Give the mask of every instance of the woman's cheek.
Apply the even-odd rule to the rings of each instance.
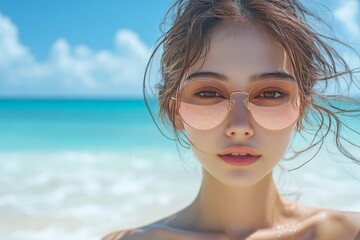
[[[210,153],[217,153],[222,150],[222,148],[227,146],[227,144],[224,138],[224,133],[215,128],[208,130],[199,130],[186,126],[185,129],[187,136],[193,145],[197,148],[203,151]]]

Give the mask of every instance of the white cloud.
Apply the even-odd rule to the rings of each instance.
[[[13,25],[9,19],[5,17],[0,14],[0,53],[1,51],[0,58],[0,66],[5,66],[13,63],[20,60],[21,59],[27,58],[29,54],[27,49],[19,43],[18,38],[18,33],[17,28]]]
[[[48,60],[41,62],[37,61],[28,48],[20,43],[16,26],[12,23],[10,19],[0,13],[0,96],[17,96],[21,95],[32,96],[70,96],[74,95],[93,96],[140,96],[142,89],[142,77],[146,63],[150,54],[150,50],[141,40],[136,33],[130,30],[119,30],[116,34],[114,40],[114,49],[108,50],[94,51],[85,45],[71,46],[66,39],[59,39],[53,43],[50,51]]]
[[[334,12],[335,18],[337,18],[344,26],[349,33],[354,36],[360,36],[359,13],[359,8],[360,8],[358,0],[342,0],[340,5]]]

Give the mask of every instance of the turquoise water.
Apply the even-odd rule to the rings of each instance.
[[[9,99],[0,101],[0,152],[6,152],[36,150],[50,151],[59,150],[83,150],[102,151],[106,150],[117,151],[132,148],[152,147],[157,146],[163,147],[174,146],[173,142],[166,139],[157,129],[149,114],[143,99],[109,99],[107,100],[101,99]],[[349,126],[360,131],[360,119],[348,119]],[[346,135],[354,135],[357,139],[357,135],[347,130]],[[154,105],[151,109],[155,109]]]
[[[120,150],[138,146],[150,146],[168,144],[156,128],[150,117],[143,100],[0,100],[0,141],[1,151],[48,150],[59,150],[63,149],[72,150]]]

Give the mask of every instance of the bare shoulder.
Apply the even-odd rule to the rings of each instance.
[[[360,227],[360,213],[350,212],[344,212],[332,210],[319,210],[314,216],[316,228],[316,239],[322,240],[323,239],[329,240],[336,239],[352,240],[357,239],[355,240],[360,240],[360,233],[359,235]]]
[[[152,224],[152,225],[145,226],[140,228],[125,230],[113,232],[108,234],[101,239],[102,240],[152,240],[159,239],[160,236],[162,236],[162,228]]]
[[[113,232],[108,234],[101,239],[102,240],[154,240],[167,239],[178,240],[177,236],[174,236],[169,229],[166,224],[163,223],[169,218],[170,218],[174,215],[172,215],[168,217],[138,228],[129,229]]]
[[[101,239],[102,240],[142,240],[149,239],[148,236],[149,238],[148,230],[140,228],[139,229],[135,229],[118,231],[107,234],[106,236]]]
[[[122,240],[126,239],[125,237],[130,234],[132,230],[121,230],[123,231],[118,231],[110,233],[103,237],[101,240]]]

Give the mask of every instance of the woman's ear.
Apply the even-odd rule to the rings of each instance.
[[[177,130],[182,131],[184,130],[184,126],[183,121],[179,115],[177,113],[175,116],[174,122],[175,120],[175,126]]]
[[[184,130],[184,126],[183,121],[178,113],[177,112],[173,114],[174,118],[170,117],[170,119],[172,119],[174,125],[177,130],[182,131]],[[169,103],[169,107],[168,111],[169,117],[170,115],[171,117],[173,108],[176,108],[176,99],[174,98],[173,97]]]

